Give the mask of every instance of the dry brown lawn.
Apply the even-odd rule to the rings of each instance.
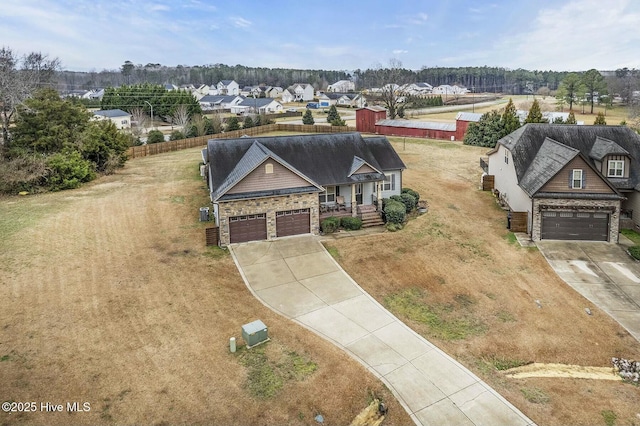
[[[394,146],[408,167],[403,177],[403,185],[417,190],[429,204],[428,213],[411,220],[403,231],[330,241],[341,265],[367,291],[415,330],[475,372],[539,425],[605,425],[605,417],[617,416],[616,424],[640,424],[640,387],[621,382],[559,378],[507,379],[501,369],[528,362],[555,363],[589,366],[611,366],[611,357],[640,359],[640,343],[630,336],[623,328],[560,280],[537,250],[522,248],[510,241],[506,227],[506,215],[496,204],[491,194],[478,189],[480,181],[479,157],[485,155],[487,149],[464,146],[459,143],[397,139]],[[593,315],[586,315],[584,307],[590,307]]]
[[[409,424],[411,420],[383,384],[341,350],[267,309],[254,298],[246,288],[229,254],[221,250],[204,246],[204,225],[198,222],[198,207],[207,205],[206,190],[198,175],[199,150],[194,149],[130,161],[117,175],[102,178],[77,190],[44,195],[0,198],[0,401],[64,404],[75,401],[91,403],[89,413],[0,413],[0,425],[30,424],[193,424],[248,425],[315,424],[314,417],[320,412],[328,424],[348,424],[375,396],[384,399],[390,408],[385,424]],[[227,342],[232,335],[240,339],[241,325],[260,318],[268,325],[272,341],[261,347],[268,362],[255,364],[261,369],[253,376],[271,378],[277,370],[283,387],[270,398],[254,396],[248,383],[249,363],[242,362],[243,351],[230,355]],[[316,366],[303,375],[286,366],[298,358]]]

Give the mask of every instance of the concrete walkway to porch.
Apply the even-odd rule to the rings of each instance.
[[[268,307],[326,339],[347,352],[385,383],[418,425],[533,425],[532,421],[466,368],[401,322],[354,282],[324,248],[317,237],[307,235],[276,240],[236,244],[229,246],[232,256],[245,282],[252,293]]]

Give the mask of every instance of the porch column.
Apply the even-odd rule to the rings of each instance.
[[[357,217],[357,208],[356,193],[356,189],[355,184],[351,184],[351,201],[352,217]]]
[[[377,181],[375,183],[376,187],[377,203],[377,211],[381,211],[382,209],[382,193],[381,182]]]

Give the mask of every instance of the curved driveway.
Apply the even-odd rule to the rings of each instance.
[[[307,235],[276,240],[236,244],[230,247],[233,258],[245,282],[252,293],[268,307],[330,341],[351,355],[386,384],[418,425],[533,425],[532,421],[467,369],[406,326],[359,287],[334,260],[324,248],[317,237]]]

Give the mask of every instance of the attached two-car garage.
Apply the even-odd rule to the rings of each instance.
[[[261,214],[249,215],[229,217],[229,231],[231,243],[237,243],[267,239],[267,214]],[[310,209],[294,209],[296,210],[280,211],[275,213],[276,231],[276,236],[280,237],[310,233]]]
[[[541,234],[541,239],[568,240],[599,241],[608,241],[610,216],[608,213],[590,212],[558,211],[546,211],[542,213]]]

